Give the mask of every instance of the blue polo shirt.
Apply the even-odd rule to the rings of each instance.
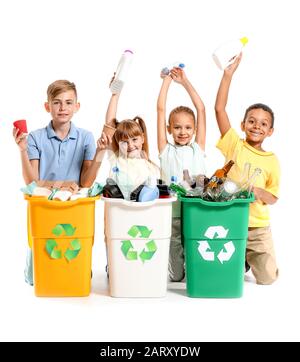
[[[91,132],[76,127],[72,122],[69,133],[66,138],[62,140],[58,138],[52,126],[52,122],[50,122],[47,127],[33,131],[28,136],[27,143],[28,141],[27,151],[30,160],[35,159],[39,159],[39,178],[42,180],[71,180],[79,183],[82,164],[84,160],[92,160],[94,157],[96,148],[94,138]]]

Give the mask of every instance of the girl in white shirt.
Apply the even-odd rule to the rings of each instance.
[[[188,79],[182,68],[173,68],[168,75],[161,73],[161,77],[163,80],[157,103],[157,140],[161,169],[162,179],[168,184],[175,181],[180,182],[183,178],[183,170],[186,168],[191,176],[201,174],[205,174],[204,155],[206,134],[206,118],[204,105],[200,97]],[[185,275],[184,266],[184,256],[183,247],[181,241],[181,230],[180,203],[176,201],[173,205],[172,233],[170,246],[169,265],[169,276],[171,281],[179,281],[183,280]],[[179,106],[172,110],[169,116],[168,125],[166,122],[166,103],[168,91],[172,80],[182,85],[189,95],[196,109],[196,116],[191,108],[183,106]],[[168,142],[167,132],[172,136],[173,142]]]

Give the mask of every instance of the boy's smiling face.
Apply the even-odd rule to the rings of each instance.
[[[257,149],[262,150],[261,146],[265,138],[271,136],[274,130],[272,126],[272,118],[269,112],[265,111],[260,108],[252,109],[247,115],[246,119],[241,124],[241,129],[245,132],[246,136],[246,140],[248,144]]]
[[[52,99],[45,103],[45,108],[47,112],[51,113],[52,121],[56,124],[62,125],[70,122],[73,116],[79,109],[80,105],[77,101],[76,96],[73,90],[69,90],[61,93],[57,95],[54,99]]]

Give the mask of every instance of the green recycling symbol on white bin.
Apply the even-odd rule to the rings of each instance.
[[[204,235],[209,239],[214,240],[212,239],[218,238],[216,239],[224,238],[227,236],[229,229],[226,229],[222,226],[209,226]],[[215,261],[215,253],[209,249],[211,248],[207,240],[198,241],[199,245],[198,250],[202,258],[207,261]],[[235,251],[235,247],[232,241],[230,241],[224,244],[224,249],[221,250],[217,255],[218,260],[223,264],[226,261],[230,260]]]
[[[123,254],[127,260],[137,260],[139,256],[143,263],[147,260],[151,260],[157,249],[157,247],[154,240],[150,240],[145,244],[146,248],[143,248],[142,252],[138,256],[138,252],[134,250],[133,246],[130,240],[122,240],[121,250]],[[134,225],[129,230],[127,234],[133,238],[137,238],[136,237],[148,239],[152,231],[147,228],[146,226]]]

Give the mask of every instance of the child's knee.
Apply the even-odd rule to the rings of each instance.
[[[263,285],[270,285],[272,284],[277,280],[278,276],[278,271],[275,276],[276,277],[268,277],[260,279],[256,279],[256,284]]]
[[[255,276],[256,280],[256,283],[262,285],[270,285],[274,283],[278,278],[278,269],[275,265],[274,267],[270,269],[267,268],[259,273],[259,274]]]

